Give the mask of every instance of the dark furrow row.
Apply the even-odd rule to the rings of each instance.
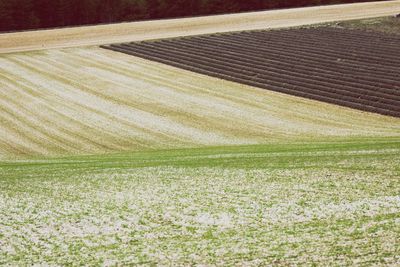
[[[295,76],[306,77],[312,77],[317,80],[329,82],[329,81],[336,82],[337,75],[337,71],[321,70],[321,69],[304,65],[292,65],[290,62],[278,61],[274,59],[270,59],[265,57],[262,59],[253,55],[247,55],[244,57],[240,52],[233,49],[229,51],[224,50],[220,51],[214,51],[211,46],[210,48],[205,45],[202,45],[202,49],[198,49],[198,46],[181,43],[183,42],[177,43],[165,42],[156,44],[159,47],[172,49],[176,53],[180,52],[178,48],[183,48],[187,51],[190,51],[191,55],[212,57],[214,59],[224,60],[227,55],[229,56],[229,63],[233,63],[241,65],[245,67],[253,67],[255,63],[262,68],[261,71],[266,70],[275,70]],[[386,90],[385,87],[393,86],[399,89],[400,86],[396,86],[395,81],[374,79],[369,76],[363,74],[363,78],[368,81],[364,84],[365,88],[392,95],[394,91]],[[359,86],[359,83],[354,82],[354,77],[347,78],[348,75],[343,76],[341,83],[347,85]],[[400,90],[399,90],[398,94],[393,96],[397,99],[400,99]]]
[[[281,38],[289,37],[293,37],[299,40],[313,42],[317,42],[323,40],[329,39],[333,39],[336,41],[335,45],[339,47],[345,45],[357,49],[368,49],[378,44],[382,47],[386,49],[394,49],[395,52],[397,48],[397,42],[396,38],[387,39],[383,38],[365,35],[361,36],[358,39],[356,36],[356,32],[353,31],[351,34],[345,34],[345,32],[338,33],[330,32],[318,32],[316,31],[312,34],[308,34],[308,32],[302,31],[298,31],[294,34],[293,32],[281,32],[272,37],[268,36],[270,40],[278,40]],[[258,32],[256,36],[265,36],[264,32]],[[360,42],[363,43],[363,47],[359,47]],[[368,38],[368,42],[364,41]]]
[[[240,40],[236,41],[231,39],[221,38],[214,40],[210,37],[216,47],[220,46],[218,45],[228,44],[233,47],[241,47],[244,52],[251,48],[257,48],[257,52],[261,53],[272,54],[281,56],[285,55],[296,56],[297,58],[304,59],[316,58],[323,61],[330,63],[335,62],[339,59],[340,64],[344,66],[351,66],[356,65],[360,67],[365,69],[383,73],[380,69],[381,65],[377,64],[375,60],[369,60],[365,58],[361,58],[357,61],[353,60],[350,58],[342,57],[335,54],[335,50],[331,50],[330,53],[326,52],[325,53],[321,52],[316,48],[309,45],[306,51],[304,51],[300,48],[295,50],[292,48],[287,48],[285,44],[277,45],[270,45],[266,43],[264,45],[258,44],[252,44],[252,42],[247,40]],[[393,72],[397,72],[398,68],[393,68],[389,64],[385,64],[387,65],[386,69],[390,70]],[[310,46],[313,49],[312,53],[310,54]],[[198,42],[202,42],[199,39]],[[318,47],[318,44],[314,45]]]
[[[372,33],[367,31],[361,30],[357,30],[353,29],[351,30],[343,28],[331,27],[322,27],[318,28],[313,28],[311,32],[306,28],[296,30],[304,35],[307,34],[310,36],[335,36],[343,39],[358,40],[365,40],[365,38],[371,39],[372,41],[379,40],[387,41],[390,42],[382,46],[390,45],[396,42],[398,37],[396,36],[389,35],[383,32],[378,32]],[[280,30],[280,33],[291,32],[291,29],[287,29],[285,30]]]
[[[308,31],[309,34],[320,36],[333,36],[337,38],[347,39],[353,41],[358,41],[365,42],[365,38],[371,40],[371,43],[375,42],[380,44],[383,47],[389,47],[395,45],[398,41],[398,37],[389,35],[383,32],[377,32],[373,33],[362,30],[354,30],[349,31],[348,29],[338,28],[328,28],[317,28],[313,29],[313,32]],[[307,32],[303,29],[302,34]],[[383,44],[380,42],[384,42]]]
[[[274,73],[270,72],[267,77],[257,74],[251,70],[245,70],[242,65],[242,73],[235,73],[235,67],[227,62],[223,63],[210,59],[199,59],[192,56],[183,56],[175,54],[175,60],[178,60],[181,64],[189,65],[194,63],[199,67],[204,68],[208,68],[212,67],[214,71],[218,70],[223,73],[230,76],[236,76],[242,79],[250,78],[252,82],[265,83],[278,86],[286,82],[286,79],[292,79],[293,77],[279,73]],[[397,106],[394,100],[363,94],[362,92],[347,91],[339,86],[333,89],[320,84],[310,83],[310,80],[297,78],[293,80],[290,86],[294,86],[299,89],[303,90],[314,90],[318,91],[321,90],[325,91],[326,96],[333,97],[337,94],[350,98],[358,98],[358,102],[362,102],[366,104],[370,102],[381,102],[386,106],[396,111],[400,112],[400,106]],[[155,54],[159,57],[165,60],[169,60],[169,56],[163,51],[159,49],[148,49],[140,47],[136,47],[135,50],[140,51],[144,54],[149,55]],[[129,52],[132,48],[124,46]]]
[[[400,106],[396,106],[396,99],[391,99],[389,95],[380,92],[372,91],[370,95],[365,95],[364,90],[345,85],[345,83],[337,84],[335,80],[331,80],[331,83],[326,80],[318,80],[313,77],[311,77],[294,72],[292,73],[288,73],[284,70],[271,70],[271,68],[264,68],[256,73],[253,71],[252,66],[247,66],[244,64],[235,63],[231,61],[227,62],[216,60],[214,56],[211,58],[206,58],[192,54],[188,55],[177,51],[174,55],[183,62],[188,64],[192,61],[204,67],[211,63],[215,67],[233,72],[234,72],[237,67],[242,69],[241,75],[244,74],[256,81],[264,82],[267,80],[278,80],[295,78],[295,83],[305,83],[310,88],[322,89],[329,90],[329,86],[335,89],[336,93],[340,93],[345,96],[354,97],[371,101],[380,101],[388,105],[395,105],[391,108],[400,111]],[[146,44],[144,49],[165,59],[168,59],[168,50],[151,44]],[[130,50],[131,46],[120,45]],[[396,95],[397,101],[400,101],[400,97]],[[140,49],[143,47],[134,47],[134,49]]]
[[[314,45],[317,44],[318,46],[314,52],[317,52],[322,55],[331,55],[332,50],[336,51],[335,56],[338,57],[345,57],[348,59],[358,60],[363,59],[374,62],[375,60],[379,60],[381,55],[389,65],[400,66],[400,58],[394,57],[397,53],[386,49],[386,53],[382,55],[371,54],[369,49],[359,47],[359,43],[348,43],[345,45],[340,45],[331,41],[336,39],[332,37],[328,39],[323,37],[319,40],[310,40],[306,38],[299,39],[292,35],[290,36],[284,36],[273,39],[268,38],[268,36],[258,36],[254,34],[251,38],[246,36],[232,36],[232,40],[252,42],[257,45],[262,44],[267,47],[272,46],[278,47],[283,46],[288,49],[293,48],[299,51],[303,51],[308,52],[310,45]]]
[[[191,43],[197,46],[201,50],[206,46],[211,46],[216,51],[220,52],[227,51],[239,50],[243,56],[243,58],[248,55],[253,55],[261,59],[267,58],[288,60],[291,64],[295,64],[301,61],[302,64],[309,65],[307,64],[316,65],[325,64],[324,68],[327,68],[335,70],[339,67],[347,70],[350,68],[354,73],[354,65],[344,60],[337,61],[337,58],[331,58],[327,61],[322,57],[313,55],[309,53],[307,54],[302,54],[298,52],[283,48],[278,49],[270,48],[264,48],[259,46],[255,49],[244,42],[236,43],[218,40],[220,41],[218,43],[209,41],[209,43],[203,40],[181,40],[181,43]],[[359,70],[358,76],[368,71],[370,75],[378,74],[380,78],[383,75],[396,78],[398,77],[398,70],[390,72],[387,70],[383,70],[379,68],[368,65],[360,66],[356,61],[357,70]],[[295,62],[292,57],[297,57]]]
[[[400,37],[395,37],[358,31],[328,28],[318,28],[314,29],[301,29],[231,33],[189,37],[102,46],[105,48],[151,60],[207,75],[262,88],[348,107],[393,116],[400,117],[400,47],[395,45],[396,41],[400,44]]]
[[[266,55],[262,57],[256,54],[248,54],[244,57],[240,50],[232,49],[228,52],[227,49],[216,51],[213,47],[209,47],[205,44],[202,44],[201,49],[198,49],[198,45],[182,44],[183,42],[180,43],[172,44],[174,46],[178,46],[185,45],[185,49],[189,50],[193,53],[208,54],[214,57],[221,56],[229,56],[230,61],[235,60],[242,62],[249,62],[258,66],[266,67],[269,66],[288,71],[293,70],[297,71],[304,70],[309,75],[313,75],[316,71],[320,76],[325,74],[330,75],[336,78],[338,73],[337,68],[327,68],[330,66],[323,66],[326,68],[314,67],[322,64],[322,62],[312,61],[305,62],[299,59],[297,63],[293,64],[292,57],[282,58],[281,56],[278,60],[273,54],[270,58]],[[363,71],[360,75],[370,84],[376,84],[380,89],[384,89],[387,86],[395,86],[395,81],[386,79],[375,79],[370,75],[365,75]],[[348,81],[353,81],[355,77],[359,78],[361,76],[355,76],[350,73],[346,73],[344,76],[342,73],[342,79]],[[194,45],[197,48],[192,49]]]

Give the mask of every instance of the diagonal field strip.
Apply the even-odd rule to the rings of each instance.
[[[0,149],[2,157],[15,157],[39,155],[81,154],[184,147],[266,143],[349,137],[400,136],[400,119],[367,113],[259,89],[206,76],[150,61],[99,48],[74,48],[70,49],[0,55]]]
[[[400,45],[400,36],[327,27],[242,32],[207,35],[161,40],[117,44],[101,47],[152,60],[188,70],[208,75],[275,91],[382,114],[400,117]]]
[[[86,154],[118,151],[205,146],[267,143],[354,137],[400,136],[400,119],[368,113],[267,91],[198,74],[139,58],[99,48],[93,47],[0,55],[0,154],[3,158],[42,155]]]
[[[349,4],[287,9],[214,16],[138,22],[58,29],[0,34],[0,53],[8,53],[22,51],[43,50],[53,48],[60,48],[108,44],[123,42],[175,37],[182,36],[246,30],[280,28],[336,21],[388,16],[400,13],[400,0],[394,1],[385,1]]]

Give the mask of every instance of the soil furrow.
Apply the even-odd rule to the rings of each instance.
[[[253,31],[185,37],[156,41],[147,41],[106,46],[103,47],[113,50],[219,78],[280,92],[313,99],[362,110],[393,116],[400,117],[400,47],[395,45],[399,38],[386,35],[352,30],[332,29],[328,27],[315,28],[291,29],[267,31]]]

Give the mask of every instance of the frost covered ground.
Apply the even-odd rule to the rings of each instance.
[[[64,158],[6,161],[0,162],[0,264],[19,265],[33,264],[50,265],[124,265],[128,264],[161,265],[232,265],[241,266],[314,264],[321,265],[400,265],[400,140],[395,138],[351,140],[329,143],[242,146],[187,149]]]

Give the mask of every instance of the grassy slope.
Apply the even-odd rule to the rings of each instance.
[[[212,78],[137,58],[96,48],[75,48],[4,55],[0,55],[0,158],[21,157],[36,155],[52,156],[57,155],[101,153],[107,152],[218,145],[253,144],[302,140],[334,139],[349,136],[400,136],[400,119],[372,114],[280,94]]]
[[[400,138],[371,139],[345,140],[339,142],[221,147],[115,154],[103,156],[84,156],[42,160],[9,161],[0,163],[0,264],[46,263],[69,264],[156,263],[167,265],[202,263],[209,264],[263,265],[269,263],[280,265],[316,263],[320,265],[335,264],[394,264],[399,261],[400,213]]]

